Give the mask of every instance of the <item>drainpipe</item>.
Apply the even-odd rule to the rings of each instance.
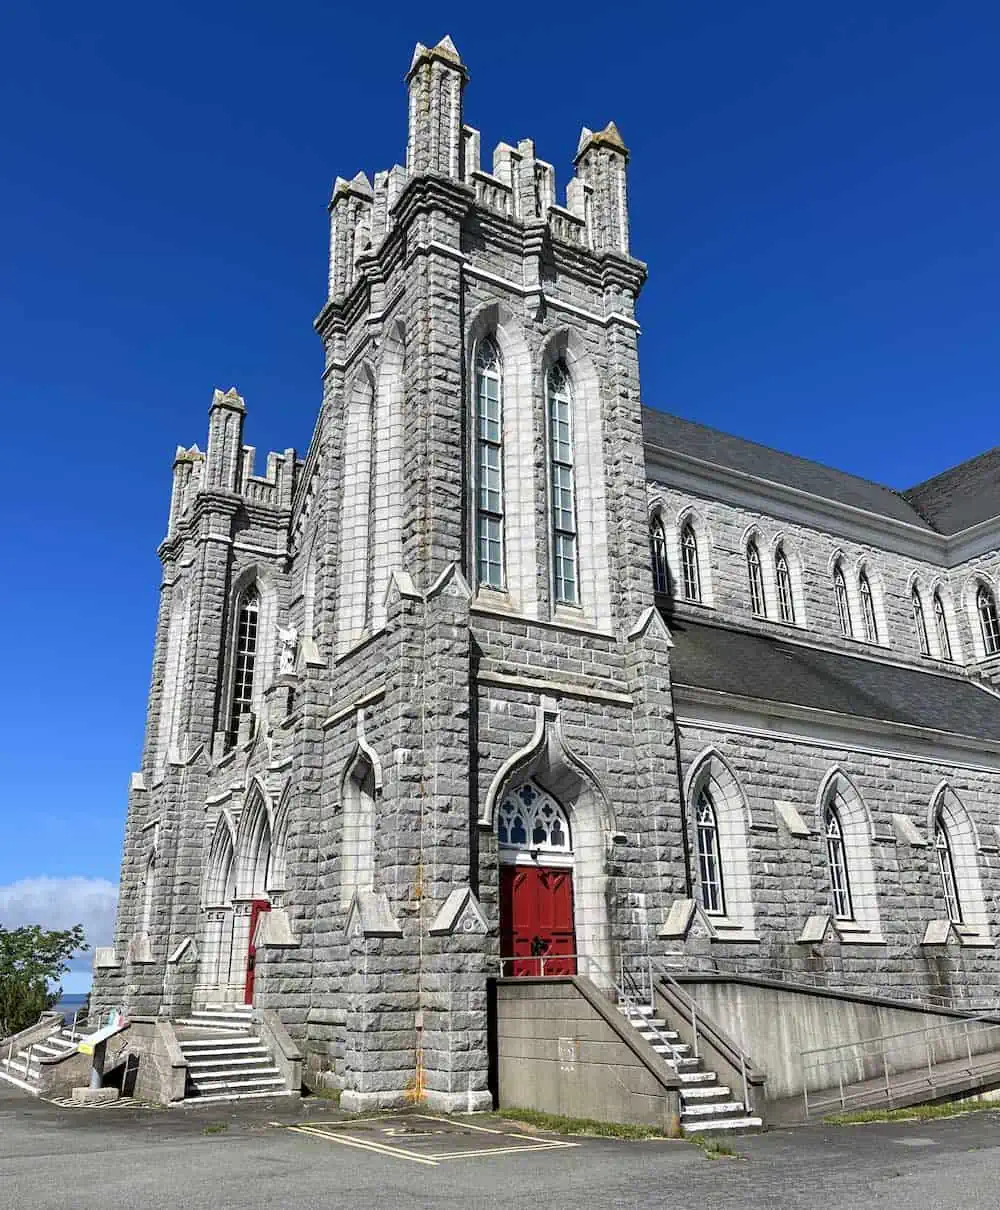
[[[693,881],[691,867],[691,859],[686,796],[684,790],[684,781],[676,706],[672,701],[674,706],[672,718],[673,739],[680,804],[680,819],[682,834],[682,844],[685,884],[685,897],[689,899],[693,898]],[[671,683],[671,698],[673,696]]]

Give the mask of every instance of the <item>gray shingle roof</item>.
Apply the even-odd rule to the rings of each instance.
[[[981,522],[1000,515],[1000,447],[996,447],[905,491],[903,495],[927,520],[933,527],[945,534],[953,534]]]
[[[675,619],[670,625],[675,644],[670,658],[673,683],[739,695],[948,732],[978,739],[1000,740],[1000,698],[963,678],[800,645],[763,635]]]
[[[935,528],[910,502],[892,489],[806,459],[770,448],[649,407],[643,407],[643,432],[646,445],[655,445],[776,483],[786,485],[881,516],[896,519],[927,530]]]

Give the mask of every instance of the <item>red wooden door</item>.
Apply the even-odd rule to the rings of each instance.
[[[268,900],[264,899],[252,900],[251,908],[246,978],[244,1002],[249,1005],[253,1003],[256,957],[256,937],[260,922],[261,914],[271,911],[271,906]]]
[[[562,868],[518,866],[501,866],[501,949],[503,958],[512,960],[504,964],[503,975],[508,976],[566,975],[576,973],[572,870]]]

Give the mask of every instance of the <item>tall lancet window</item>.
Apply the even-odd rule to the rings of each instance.
[[[751,539],[747,546],[747,561],[751,609],[754,615],[760,617],[767,617],[767,612],[760,555],[756,541]]]
[[[708,914],[725,914],[725,900],[720,852],[718,822],[712,797],[707,787],[703,787],[698,796],[696,807],[696,828],[699,880],[703,907]]]
[[[775,576],[780,620],[789,623],[795,623],[795,611],[791,576],[788,561],[783,549],[780,545],[775,554]]]
[[[546,378],[546,389],[549,425],[549,452],[552,500],[553,586],[556,603],[574,605],[580,604],[572,420],[573,395],[571,379],[564,362],[560,360],[551,367]]]
[[[504,588],[504,524],[502,363],[500,353],[495,341],[488,337],[480,343],[476,353],[475,378],[477,429],[477,570],[479,584],[498,589]]]
[[[853,919],[854,915],[842,825],[836,809],[831,803],[827,805],[824,817],[824,824],[829,872],[835,915],[838,919]]]
[[[665,531],[661,517],[653,517],[650,527],[650,555],[653,578],[654,591],[659,594],[666,594],[669,589],[669,581]]]
[[[998,617],[996,602],[991,592],[985,585],[981,585],[977,594],[977,605],[984,645],[985,652],[987,656],[1000,652],[1000,621]]]
[[[944,822],[939,815],[935,820],[934,837],[934,846],[949,920],[958,924],[962,923],[962,913],[949,836]]]
[[[236,617],[236,629],[233,666],[233,682],[230,715],[230,731],[234,738],[238,731],[240,718],[243,714],[251,712],[253,704],[254,673],[258,642],[260,601],[256,586],[249,586],[241,597]]]
[[[911,601],[913,617],[918,639],[919,648],[922,655],[930,655],[929,639],[922,601],[918,590],[915,586],[912,591]]]
[[[866,572],[862,571],[859,577],[859,592],[865,637],[868,642],[877,643],[879,640],[872,588]]]
[[[953,657],[947,618],[943,601],[940,591],[935,591],[933,598],[933,606],[934,620],[939,649],[939,655],[942,660],[951,661]]]
[[[846,582],[842,568],[839,563],[834,568],[833,577],[835,596],[841,630],[845,637],[853,637],[853,626]]]
[[[681,562],[683,595],[685,599],[696,602],[701,600],[701,584],[697,541],[693,526],[689,521],[684,525],[681,535]]]

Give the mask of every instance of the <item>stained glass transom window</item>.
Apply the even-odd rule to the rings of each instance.
[[[501,848],[567,854],[572,852],[570,829],[565,813],[556,801],[534,783],[529,781],[509,792],[500,803],[497,822],[498,840]]]

